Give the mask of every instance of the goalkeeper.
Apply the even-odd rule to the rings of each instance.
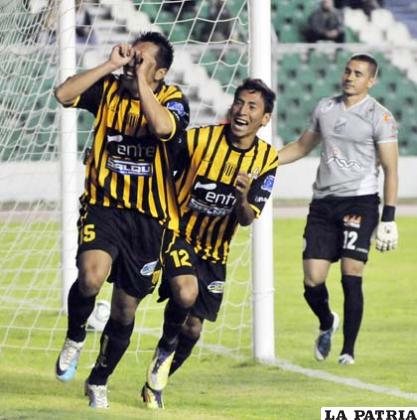
[[[246,226],[259,216],[272,191],[278,159],[276,149],[256,136],[258,129],[269,122],[275,98],[275,93],[259,79],[248,79],[238,87],[229,113],[230,123],[192,129],[187,132],[183,150],[177,160],[176,184],[181,214],[179,230],[166,230],[162,247],[163,277],[159,292],[162,300],[169,298],[164,314],[163,332],[148,370],[147,381],[142,390],[142,396],[147,408],[163,408],[162,390],[165,386],[169,375],[179,368],[188,357],[199,338],[204,320],[215,321],[222,301],[226,275],[226,263],[232,238],[238,225]]]
[[[372,233],[376,228],[376,248],[382,252],[396,249],[398,238],[395,216],[398,181],[397,164],[398,158],[397,135],[397,125],[391,113],[368,94],[368,90],[375,84],[379,65],[372,56],[365,54],[355,54],[347,61],[342,79],[342,95],[322,99],[317,105],[312,115],[310,126],[298,140],[285,146],[279,153],[279,164],[290,163],[305,156],[318,144],[322,144],[321,159],[313,189],[313,196],[304,233],[304,243],[303,258],[305,299],[320,322],[320,330],[315,345],[315,358],[320,361],[325,359],[330,352],[332,336],[338,327],[339,321],[338,315],[330,310],[328,293],[325,282],[331,263],[341,259],[342,284],[344,295],[344,321],[343,325],[344,343],[338,360],[341,365],[349,365],[355,362],[354,346],[360,327],[363,311],[362,278],[370,247]],[[378,171],[380,163],[384,173],[384,205],[381,219],[379,222]]]

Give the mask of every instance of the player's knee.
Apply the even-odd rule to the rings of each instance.
[[[187,308],[193,306],[197,298],[198,294],[198,287],[196,278],[193,276],[183,276],[172,279],[171,284],[171,288],[173,297],[175,302],[182,307]]]
[[[197,297],[198,291],[196,288],[190,289],[184,287],[179,289],[175,295],[175,299],[176,303],[185,308],[188,308],[194,305],[195,302]]]
[[[80,267],[79,272],[78,278],[79,282],[79,288],[82,295],[87,296],[92,296],[98,294],[109,273],[109,269],[105,266],[99,264],[93,263],[95,264],[84,264]]]
[[[343,258],[341,267],[342,275],[353,276],[361,277],[363,274],[365,264],[363,261],[355,260],[351,258]]]
[[[305,276],[304,279],[304,285],[310,287],[316,287],[324,283],[325,281],[326,280],[320,279],[320,280],[310,276]]]
[[[112,308],[112,318],[119,323],[123,325],[129,325],[134,322],[135,317],[136,307],[131,306],[127,305],[113,305]]]
[[[182,333],[186,336],[192,339],[197,339],[200,337],[202,329],[202,322],[197,318],[193,317],[189,317],[186,322],[183,326],[182,329]]]

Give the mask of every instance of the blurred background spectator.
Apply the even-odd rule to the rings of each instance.
[[[232,28],[232,17],[228,9],[225,4],[225,0],[213,0],[210,4],[208,11],[208,15],[203,27],[202,28],[202,32],[203,38],[206,37],[212,41],[222,41],[227,40],[231,36]]]
[[[349,7],[355,9],[362,9],[370,17],[371,12],[376,9],[384,6],[384,0],[334,0],[334,4],[336,8],[340,8]]]
[[[339,43],[343,43],[345,39],[345,31],[343,13],[342,11],[334,7],[334,3],[333,0],[321,0],[320,6],[309,15],[307,22],[307,26],[305,30],[305,37],[307,42],[312,43],[319,41],[330,41]]]
[[[76,0],[75,6],[76,6],[76,43],[95,45],[97,42],[96,36],[92,28],[92,18],[90,14],[84,4],[82,0]]]

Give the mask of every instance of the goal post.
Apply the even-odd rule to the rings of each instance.
[[[67,314],[67,297],[71,286],[77,275],[77,269],[75,265],[75,260],[77,245],[77,228],[79,179],[77,175],[77,118],[75,109],[60,107],[59,112],[60,177],[61,215],[61,279],[62,283],[61,306],[63,312]],[[58,35],[59,55],[59,83],[63,82],[69,77],[76,73],[76,40],[75,31],[76,25],[74,0],[59,1]]]
[[[252,274],[253,288],[252,292],[253,306],[253,356],[260,361],[269,361],[275,358],[274,300],[273,240],[273,206],[271,197],[264,207],[261,218],[255,221],[253,226],[252,249]],[[249,0],[249,15],[250,37],[249,49],[250,63],[250,76],[261,78],[270,88],[272,83],[271,36],[271,0]],[[267,127],[262,128],[262,137],[270,143],[272,142],[272,126],[270,122]]]

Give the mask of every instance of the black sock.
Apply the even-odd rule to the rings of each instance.
[[[184,308],[179,305],[171,298],[168,302],[165,308],[164,315],[163,335],[159,341],[158,346],[162,349],[168,352],[171,352],[175,350],[178,343],[179,336],[181,332],[182,325],[183,325],[189,313],[191,308]]]
[[[332,325],[333,321],[333,316],[330,309],[329,304],[329,297],[327,289],[324,283],[317,286],[312,287],[305,285],[304,286],[305,289],[304,296],[308,304],[314,313],[318,318],[320,322],[320,330],[324,331],[329,329]]]
[[[189,357],[191,353],[193,348],[199,339],[199,337],[190,337],[182,333],[179,336],[178,344],[176,348],[175,354],[170,368],[169,375],[171,376],[185,361]]]
[[[347,353],[354,357],[354,347],[361,323],[363,312],[364,302],[362,288],[362,277],[347,275],[342,275],[342,283],[344,294],[344,322],[343,326],[344,342],[341,354]]]
[[[73,284],[70,289],[68,297],[68,326],[67,337],[72,340],[79,342],[84,341],[86,334],[86,326],[87,320],[94,308],[96,296],[84,297],[79,290],[79,282],[78,278]]]
[[[100,352],[95,365],[89,376],[88,381],[89,384],[100,385],[105,385],[109,376],[110,376],[130,344],[130,338],[132,334],[134,326],[134,322],[128,325],[124,325],[110,318],[103,331],[100,342]]]

